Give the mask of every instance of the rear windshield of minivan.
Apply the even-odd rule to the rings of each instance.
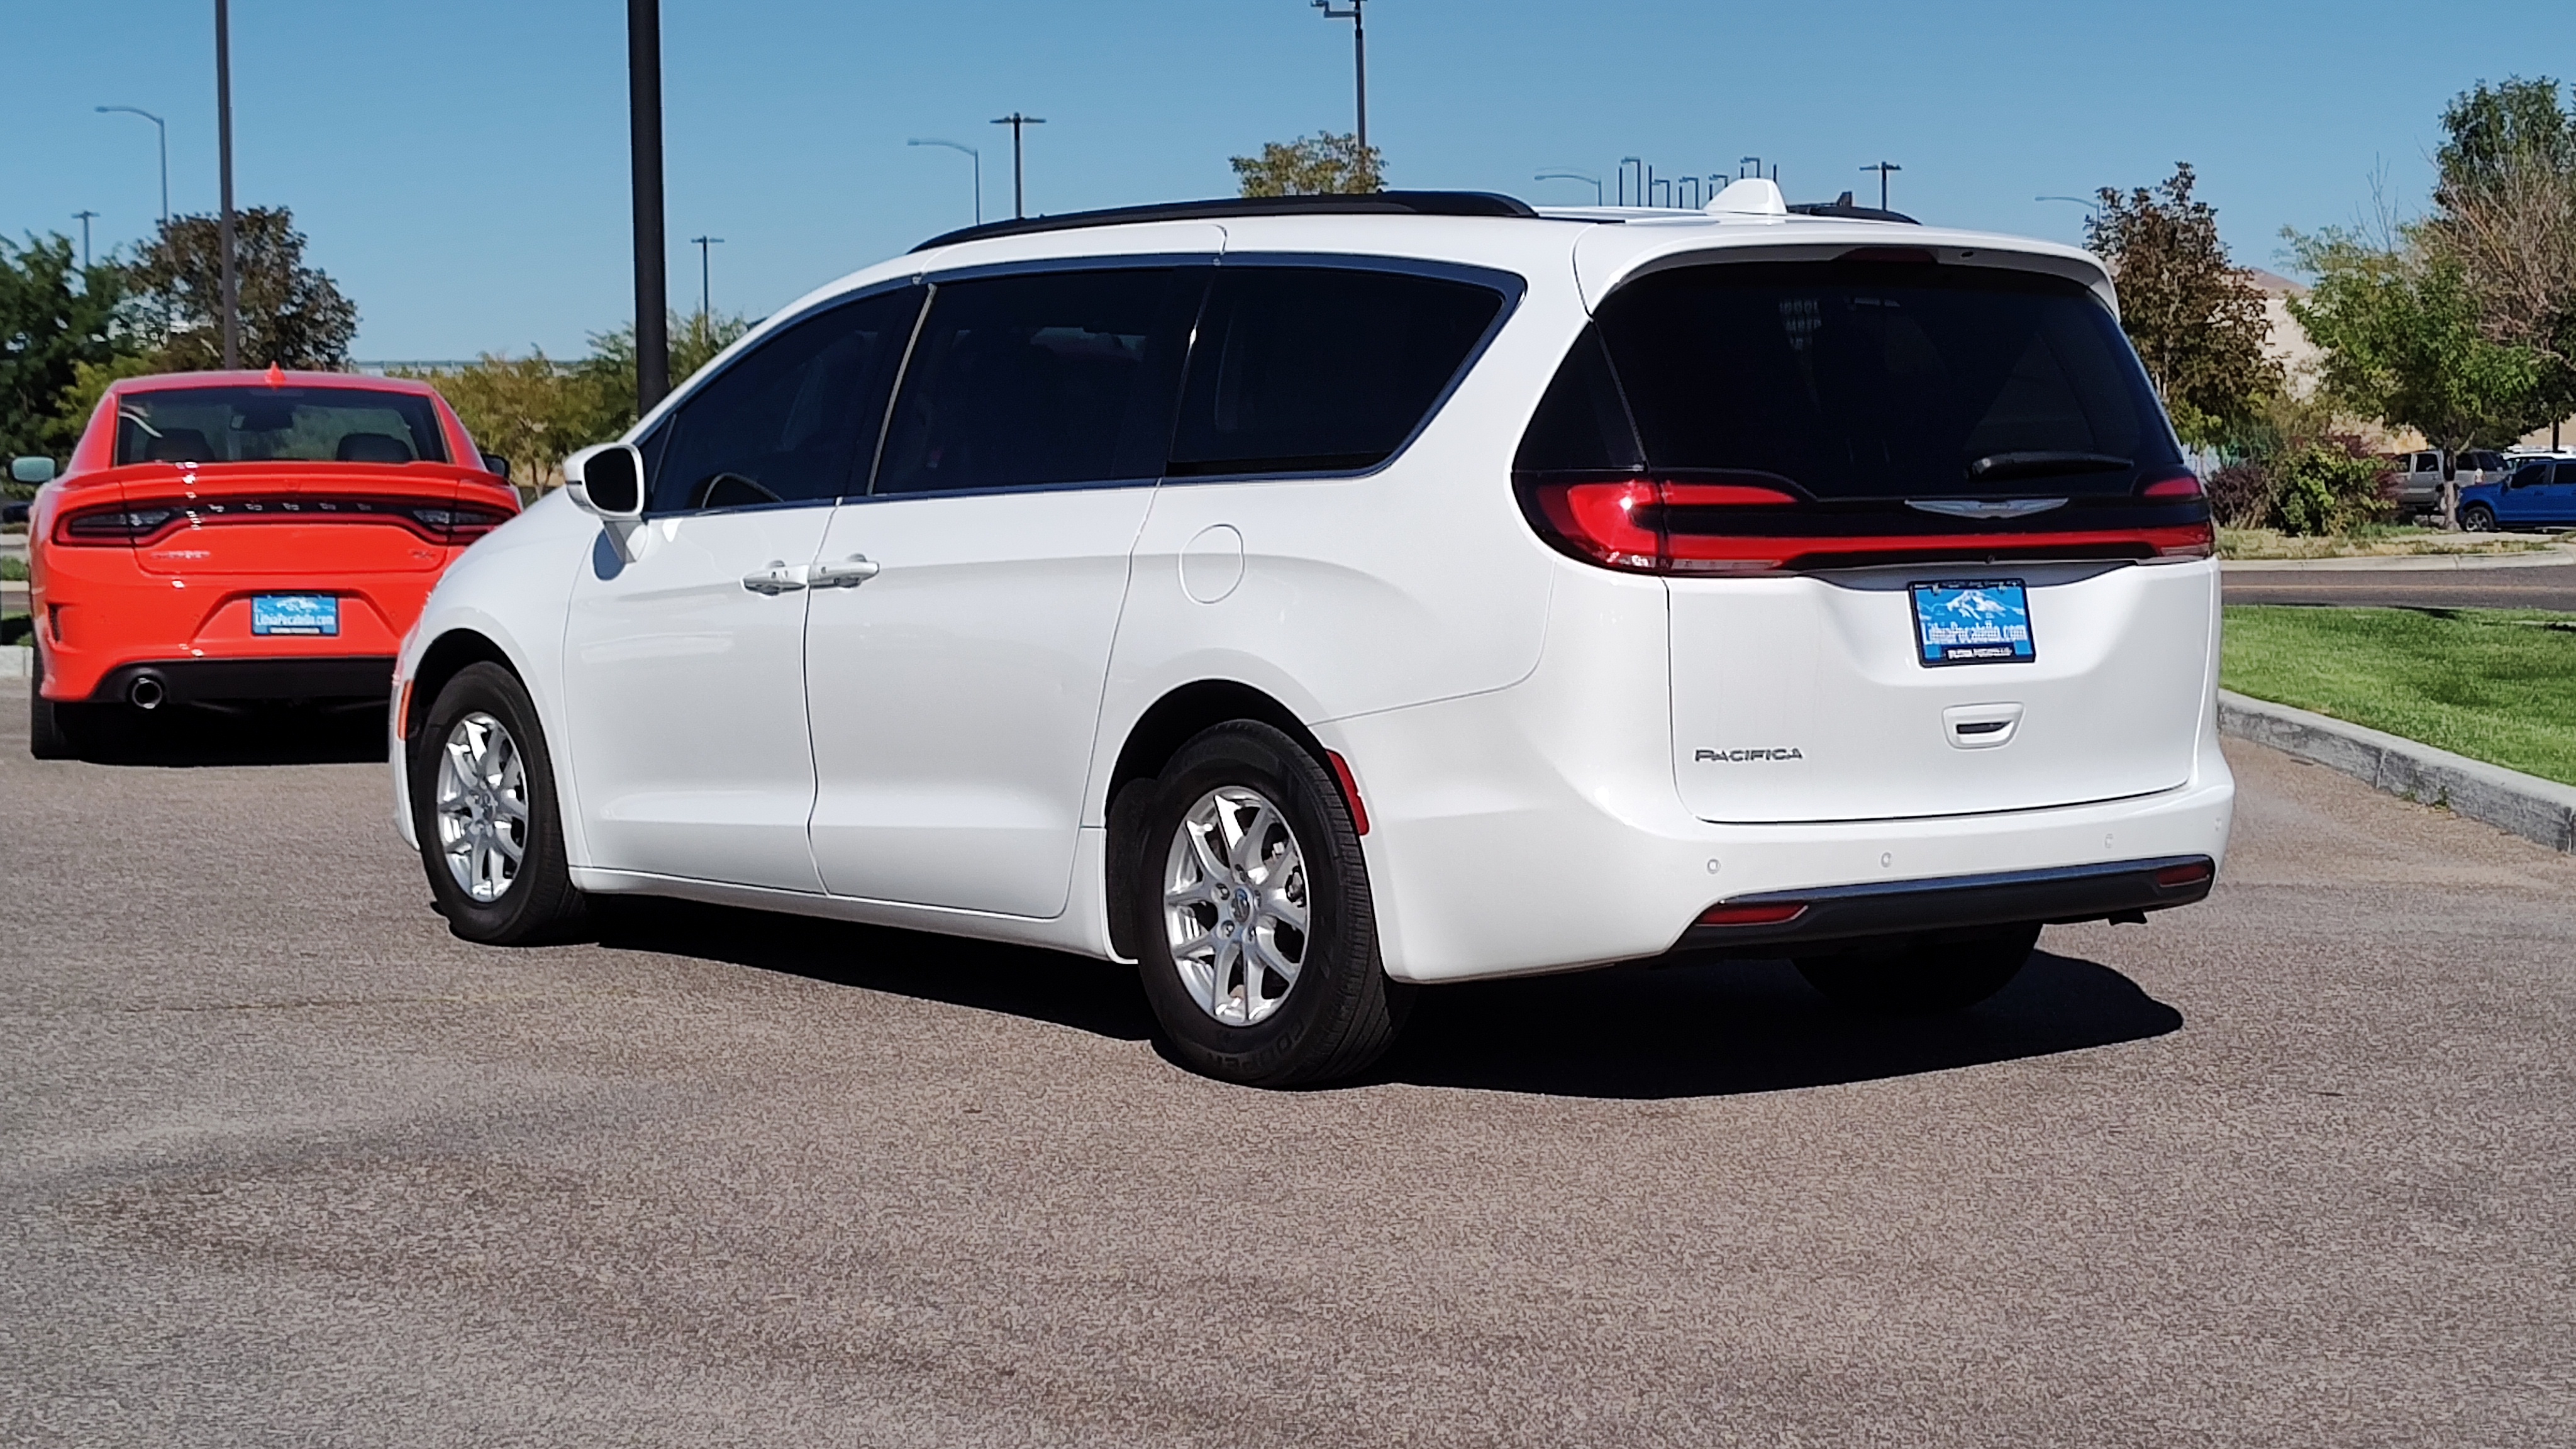
[[[1600,309],[1599,324],[1649,468],[1662,475],[1727,474],[1750,482],[1786,480],[1817,499],[2126,493],[2143,469],[2172,467],[2182,460],[2146,377],[2114,317],[2085,288],[2064,279],[1991,267],[1831,262],[1694,265],[1651,275],[1614,293]]]

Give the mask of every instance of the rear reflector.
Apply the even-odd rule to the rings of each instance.
[[[2172,889],[2198,884],[2210,880],[2214,873],[2213,865],[2205,860],[2160,868],[2155,874],[2155,883],[2159,888]]]
[[[1802,903],[1751,903],[1747,904],[1723,904],[1711,907],[1700,916],[1697,923],[1704,926],[1744,926],[1782,924],[1800,917],[1808,907]]]
[[[1328,758],[1343,792],[1352,816],[1355,834],[1365,837],[1369,832],[1369,820],[1352,771],[1346,761],[1338,752],[1327,750]]]

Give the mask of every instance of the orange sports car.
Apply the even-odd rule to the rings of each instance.
[[[30,512],[29,579],[36,651],[31,747],[39,757],[77,753],[81,734],[109,710],[273,700],[384,701],[394,656],[442,571],[471,542],[520,511],[503,462],[480,455],[454,412],[431,387],[407,380],[271,370],[174,374],[118,381],[103,398],[60,478],[45,459],[17,460],[20,479],[43,483]]]

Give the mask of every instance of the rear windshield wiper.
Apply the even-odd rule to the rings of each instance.
[[[1968,464],[1967,473],[1971,479],[1984,480],[2028,476],[2123,470],[2133,467],[2131,458],[2097,453],[2073,451],[2012,451],[1993,454],[1978,458]]]

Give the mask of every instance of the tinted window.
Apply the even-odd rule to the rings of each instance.
[[[2576,485],[2576,463],[2560,463],[2555,465],[2554,484],[2559,485]]]
[[[1167,268],[1029,274],[940,284],[907,369],[874,492],[894,494],[1154,478],[1160,472],[1180,365],[1204,270]]]
[[[1642,465],[1643,460],[1623,398],[1596,329],[1586,327],[1534,415],[1515,460],[1515,472],[1628,472]]]
[[[2548,482],[2549,464],[2532,464],[2518,469],[2511,479],[2508,486],[2518,488],[2542,485]]]
[[[2002,270],[1902,265],[1812,263],[1702,265],[1653,274],[1606,299],[1599,323],[1653,470],[1759,476],[1747,481],[1789,481],[1818,498],[2127,492],[2140,469],[2178,465],[2179,454],[2148,383],[2115,319],[2086,289],[2063,279]]]
[[[849,302],[783,328],[739,356],[678,406],[669,425],[658,430],[651,513],[835,499],[859,476],[874,449],[890,388],[921,303],[919,288]]]
[[[415,394],[361,388],[255,387],[157,389],[121,394],[115,460],[118,465],[143,462],[336,461],[404,464],[415,460],[446,461],[447,452],[432,400]]]
[[[2425,452],[2416,455],[2413,471],[2422,472],[2439,471],[2441,465],[2439,453]]]
[[[1421,276],[1325,268],[1221,267],[1199,328],[1172,453],[1172,474],[1349,470],[1372,467],[1392,454],[1421,424],[1495,320],[1505,299],[1489,287]]]

